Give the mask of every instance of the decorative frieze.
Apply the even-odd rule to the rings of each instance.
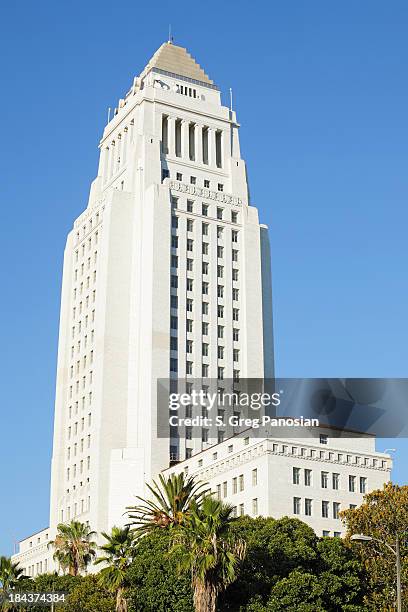
[[[236,196],[222,192],[214,191],[208,188],[201,187],[196,185],[182,183],[182,182],[174,180],[169,180],[169,186],[171,190],[206,199],[212,200],[220,203],[238,206],[244,205],[242,199]]]

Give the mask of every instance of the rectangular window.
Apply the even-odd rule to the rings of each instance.
[[[233,308],[233,321],[239,321],[239,309],[235,308]]]
[[[208,216],[208,208],[209,208],[207,204],[202,204],[202,216]]]
[[[208,335],[209,331],[209,323],[207,322],[203,322],[202,325],[202,335]]]
[[[323,500],[322,503],[322,517],[324,518],[328,518],[329,512],[329,502],[325,500]]]
[[[233,328],[233,341],[239,341],[239,329],[235,328]]]
[[[307,516],[311,516],[312,514],[312,499],[305,498],[305,515]]]
[[[202,314],[204,315],[208,315],[209,311],[209,303],[207,302],[202,302]]]
[[[233,494],[236,494],[238,490],[238,481],[237,477],[234,477],[232,483],[233,481],[233,491],[232,489]]]
[[[193,251],[193,239],[187,239],[187,251]]]
[[[220,325],[218,325],[217,330],[217,337],[220,339],[224,338],[224,327]]]
[[[208,356],[209,352],[209,344],[207,343],[202,343],[202,356]]]
[[[193,279],[191,278],[187,278],[186,281],[186,290],[189,291],[193,291]]]
[[[298,497],[294,497],[293,500],[293,514],[298,515],[300,514],[301,500],[302,499]]]
[[[224,314],[224,307],[222,305],[218,305],[217,309],[217,313],[219,318],[223,318]]]
[[[202,262],[202,274],[204,275],[208,275],[209,270],[209,266],[208,262]]]
[[[293,469],[292,480],[293,484],[299,485],[300,483],[300,468],[296,467],[293,467]]]
[[[202,442],[208,442],[209,434],[209,430],[207,429],[202,429]]]
[[[239,273],[238,269],[233,268],[232,273],[232,280],[234,281],[238,281],[239,279]]]
[[[186,328],[187,332],[193,332],[193,320],[191,319],[187,319],[186,322]]]
[[[208,236],[209,226],[209,224],[207,223],[202,223],[202,235],[204,236]]]
[[[339,519],[340,505],[341,504],[337,502],[333,502],[333,519]]]
[[[304,472],[304,482],[305,486],[311,486],[312,480],[312,470],[308,469],[305,469]]]
[[[218,285],[217,288],[217,297],[219,298],[223,298],[224,296],[224,287],[222,285]]]
[[[325,489],[329,488],[328,487],[328,472],[321,472],[321,487]]]
[[[202,245],[202,254],[204,255],[208,255],[209,251],[209,243],[205,242],[203,242]]]
[[[193,270],[193,259],[187,257],[186,268],[188,272],[192,272]]]
[[[218,346],[217,351],[218,360],[219,359],[223,359],[224,357],[224,347],[222,346]]]
[[[256,498],[255,497],[252,501],[252,514],[255,516],[259,515],[258,514],[258,499]]]
[[[191,232],[193,231],[194,221],[191,219],[187,219],[187,231]]]
[[[188,199],[187,202],[187,212],[193,212],[194,206],[194,201]]]
[[[359,489],[361,494],[365,494],[367,491],[367,478],[365,477],[360,477],[359,484],[360,484],[360,488]]]
[[[209,283],[207,282],[203,282],[202,285],[202,294],[204,295],[208,295],[209,291]]]
[[[352,475],[349,475],[349,491],[351,492],[355,492],[356,477]]]
[[[234,211],[231,211],[231,219],[232,223],[237,223],[238,221],[238,212]]]
[[[204,179],[204,188],[210,188],[210,181],[208,179]]]
[[[244,475],[242,474],[240,475],[239,476],[239,490],[240,492],[244,491]]]
[[[257,468],[256,468],[252,470],[252,484],[253,486],[257,486],[258,482],[258,473]]]
[[[238,241],[238,231],[236,230],[232,230],[231,233],[232,242],[235,243],[239,242]]]
[[[324,434],[320,434],[319,441],[320,439],[320,444],[324,444],[327,445],[328,443],[328,436]]]
[[[223,218],[223,208],[219,207],[217,207],[217,219],[222,220]]]

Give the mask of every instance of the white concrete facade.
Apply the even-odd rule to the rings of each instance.
[[[287,516],[300,519],[312,527],[318,536],[342,536],[345,529],[337,515],[339,511],[362,504],[364,493],[380,488],[390,479],[391,459],[389,455],[375,451],[375,441],[373,437],[356,435],[349,438],[331,437],[332,433],[329,429],[320,428],[323,443],[314,437],[296,439],[268,438],[255,438],[241,434],[176,465],[164,471],[165,475],[183,472],[196,476],[202,483],[208,483],[210,489],[218,498],[233,505],[237,515],[282,517]]]
[[[291,515],[294,492],[290,479],[291,468],[313,469],[314,507],[323,500],[317,485],[318,472],[325,464],[330,474],[337,469],[343,486],[352,464],[312,457],[304,457],[273,449],[274,445],[301,446],[299,441],[252,440],[244,447],[244,437],[214,444],[233,435],[231,430],[189,437],[184,429],[171,439],[157,436],[157,378],[222,380],[273,377],[273,345],[270,255],[267,228],[259,223],[257,208],[250,204],[245,165],[240,153],[239,125],[234,111],[222,105],[220,91],[183,48],[164,43],[121,101],[103,132],[97,178],[92,183],[87,209],[76,219],[66,241],[64,260],[59,338],[51,487],[50,528],[20,543],[20,551],[15,557],[31,576],[55,568],[47,542],[54,538],[58,523],[76,518],[100,533],[125,522],[124,508],[146,492],[145,483],[169,468],[170,459],[182,461],[172,469],[195,469],[202,459],[206,477],[215,491],[227,481],[227,498],[247,514]],[[356,478],[368,473],[367,487],[371,490],[389,478],[390,459],[380,456],[387,466],[352,465]],[[257,491],[248,489],[232,495],[233,478],[239,478],[245,465],[245,482],[250,482],[252,470],[259,470]],[[377,458],[372,441],[357,440],[350,454],[365,453],[370,461]],[[348,495],[341,489],[326,494],[329,503],[343,503],[346,498],[359,503],[361,495]],[[301,508],[311,488],[297,487]],[[307,516],[307,521],[320,532],[324,529],[322,521]],[[341,531],[337,520],[327,519],[327,531]],[[303,448],[318,451],[311,440]]]
[[[218,441],[213,438],[186,443],[182,432],[176,441],[157,437],[156,379],[174,377],[261,377],[273,375],[270,262],[267,229],[259,223],[257,209],[249,204],[245,165],[241,158],[236,113],[222,105],[219,90],[185,50],[166,42],[157,52],[117,107],[101,138],[98,174],[92,184],[87,209],[75,220],[65,247],[61,303],[52,466],[49,541],[54,537],[57,524],[75,518],[88,524],[99,533],[125,521],[123,512],[136,496],[145,494],[145,483],[169,466],[171,448],[180,460]],[[20,553],[14,557],[35,574],[45,567],[54,569],[50,549],[30,537],[20,543]],[[263,324],[264,315],[270,321],[266,334]]]

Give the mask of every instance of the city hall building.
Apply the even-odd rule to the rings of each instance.
[[[239,127],[234,109],[222,104],[220,90],[185,49],[167,41],[159,48],[116,107],[102,134],[98,172],[91,186],[88,205],[73,224],[67,238],[64,259],[58,353],[49,528],[24,539],[15,558],[30,576],[56,569],[48,542],[54,538],[58,523],[77,519],[100,533],[125,522],[124,509],[146,493],[145,483],[158,476],[182,470],[207,482],[216,496],[233,504],[237,514],[298,517],[313,527],[318,535],[341,535],[340,510],[361,503],[364,493],[382,486],[390,477],[391,457],[375,452],[375,439],[369,436],[334,437],[328,428],[317,436],[301,438],[253,437],[231,427],[169,430],[169,436],[158,436],[157,379],[216,381],[221,388],[224,381],[271,378],[274,374],[270,251],[267,227],[260,223],[257,208],[250,202],[245,164],[240,152]]]

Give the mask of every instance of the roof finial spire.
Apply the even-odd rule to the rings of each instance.
[[[173,43],[174,39],[172,35],[172,27],[170,23],[169,25],[169,30],[168,39],[168,43],[171,44]]]

